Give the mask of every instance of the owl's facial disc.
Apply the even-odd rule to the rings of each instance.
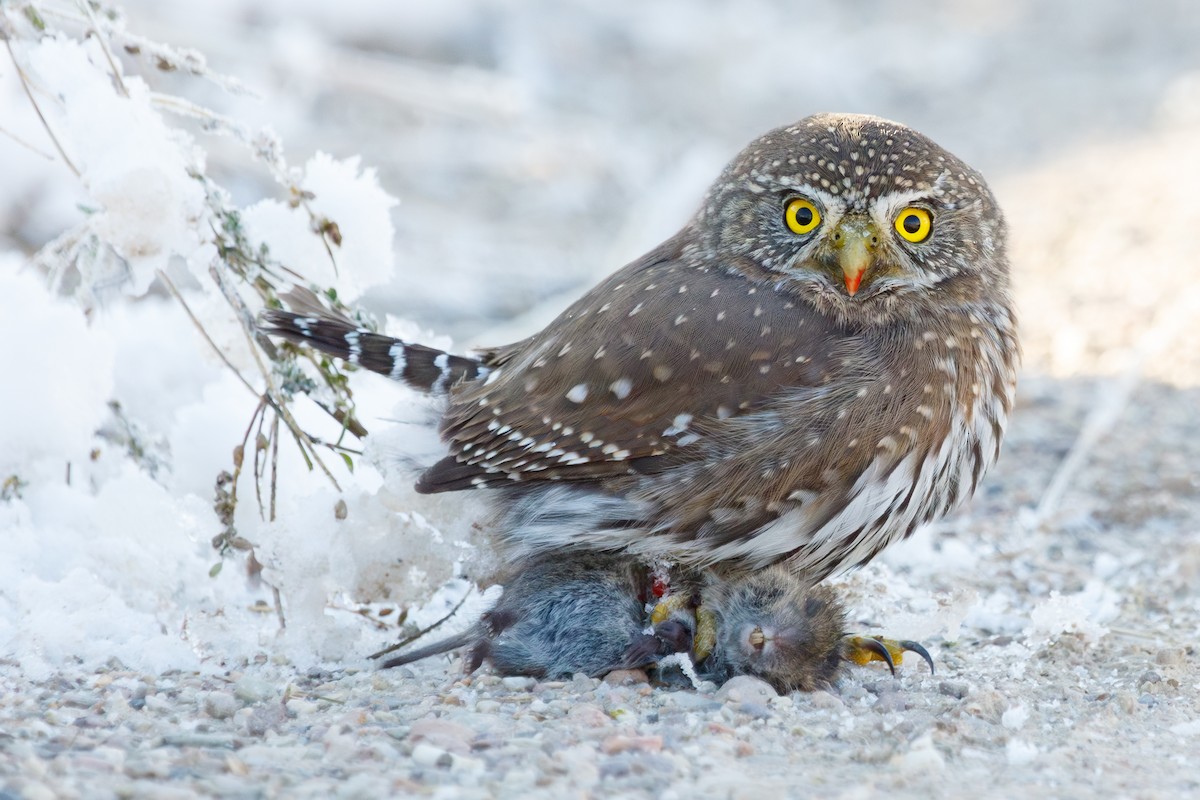
[[[838,264],[841,268],[847,292],[852,296],[859,290],[863,277],[874,261],[880,244],[879,230],[869,219],[855,216],[847,216],[840,221],[830,236]]]

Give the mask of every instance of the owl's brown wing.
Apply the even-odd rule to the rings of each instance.
[[[557,321],[529,340],[488,353],[485,359],[492,369],[486,380],[460,384],[453,389],[441,429],[452,453],[426,471],[417,484],[418,491],[431,492],[510,484],[514,481],[591,480],[635,473],[653,473],[688,459],[688,446],[698,441],[705,425],[752,411],[782,389],[820,385],[829,378],[829,341],[838,338],[832,323],[787,296],[719,270],[685,266],[674,240],[610,277],[564,312]]]

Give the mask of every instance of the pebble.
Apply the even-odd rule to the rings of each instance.
[[[1185,649],[1180,647],[1171,647],[1158,650],[1155,655],[1155,663],[1161,666],[1180,666],[1184,664],[1187,659],[1187,654]]]
[[[736,709],[738,713],[745,714],[755,719],[767,719],[773,716],[772,711],[765,704],[750,702],[743,702],[738,705]]]
[[[612,719],[599,707],[590,703],[580,703],[571,707],[567,714],[568,718],[585,727],[597,728],[606,726],[612,723]]]
[[[436,718],[426,718],[414,722],[408,734],[408,739],[415,743],[423,741],[455,754],[465,754],[470,752],[472,742],[476,736],[475,731],[467,726],[447,720]]]
[[[234,693],[236,697],[246,703],[254,703],[263,701],[273,696],[277,693],[274,685],[266,680],[255,676],[247,675],[238,680],[234,685]]]
[[[501,683],[503,687],[511,691],[525,691],[531,689],[536,682],[534,678],[523,676],[508,676],[501,679]]]
[[[239,709],[239,704],[234,695],[223,691],[215,691],[207,694],[204,699],[203,706],[205,713],[215,719],[222,720],[231,717]]]
[[[411,754],[414,762],[424,766],[443,766],[448,767],[452,762],[452,756],[447,751],[428,742],[419,742],[414,747]]]
[[[908,702],[905,693],[900,691],[892,691],[890,692],[882,692],[872,707],[876,711],[881,713],[896,712],[902,712],[908,708]]]
[[[631,736],[616,734],[604,739],[601,743],[600,748],[602,752],[608,755],[634,750],[645,752],[657,752],[661,751],[663,743],[662,737],[657,735],[641,736]]]
[[[957,699],[964,699],[969,693],[969,686],[966,682],[950,681],[941,681],[938,686],[939,693]]]
[[[753,703],[766,704],[773,698],[779,696],[777,691],[768,683],[758,678],[746,675],[739,675],[728,680],[716,693],[716,700],[737,703]]]
[[[611,686],[625,686],[641,684],[646,684],[650,681],[645,671],[638,669],[630,669],[628,670],[615,670],[609,673],[604,677],[603,682]]]
[[[236,742],[235,738],[229,734],[177,733],[169,733],[162,737],[163,745],[182,747],[219,748],[233,749]]]
[[[838,709],[846,707],[843,701],[838,697],[825,690],[817,690],[808,695],[808,701],[814,708],[823,709]]]
[[[501,704],[499,701],[488,699],[480,700],[475,704],[475,709],[477,712],[487,714],[499,712],[501,708]]]
[[[684,710],[693,711],[710,711],[720,709],[721,704],[704,695],[687,691],[677,691],[664,694],[663,702]]]

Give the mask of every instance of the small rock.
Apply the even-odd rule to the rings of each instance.
[[[441,748],[427,742],[420,742],[413,748],[412,758],[415,763],[425,766],[450,766],[453,756]]]
[[[609,724],[613,721],[600,707],[589,703],[580,703],[571,707],[566,716],[585,727],[601,727]]]
[[[449,754],[451,759],[450,768],[451,772],[460,773],[464,772],[479,773],[483,772],[486,768],[486,764],[483,760],[461,755]]]
[[[254,708],[244,721],[245,729],[248,735],[258,737],[264,736],[268,730],[279,730],[287,719],[287,712],[281,704],[272,704]]]
[[[732,678],[716,691],[716,700],[737,703],[754,703],[765,704],[769,702],[771,698],[778,696],[778,692],[769,684],[758,678],[746,675],[740,675]]]
[[[983,690],[974,693],[965,705],[965,711],[973,716],[992,722],[998,722],[1003,711],[1007,709],[1009,702],[1007,697],[994,690]]]
[[[164,735],[162,739],[164,745],[179,747],[222,748],[233,749],[235,742],[234,736],[226,734],[176,733]]]
[[[809,696],[809,701],[814,708],[823,709],[839,709],[844,707],[843,701],[838,697],[825,690],[813,691]]]
[[[244,676],[234,684],[234,693],[237,698],[247,703],[256,703],[267,699],[275,694],[275,687],[267,681],[254,676]]]
[[[740,741],[736,744],[734,752],[736,757],[748,757],[754,755],[755,751],[754,747],[749,743],[744,741]]]
[[[709,711],[721,708],[721,704],[705,696],[685,691],[676,691],[664,695],[664,702],[668,701],[677,708],[690,711]]]
[[[1155,663],[1161,666],[1179,666],[1185,664],[1186,652],[1183,648],[1163,648],[1158,651],[1155,656]]]
[[[942,681],[938,686],[939,693],[958,699],[964,699],[969,693],[969,686],[966,682],[946,681]]]
[[[906,710],[908,706],[907,699],[903,693],[896,691],[881,693],[872,707],[876,712],[883,713]]]
[[[447,720],[435,718],[426,718],[414,722],[407,736],[412,743],[425,742],[449,752],[462,755],[470,752],[471,744],[475,737],[475,732],[467,726]]]
[[[1139,685],[1148,684],[1156,684],[1162,682],[1162,676],[1157,672],[1153,670],[1148,670],[1139,677],[1138,681]]]
[[[760,703],[744,702],[737,707],[737,712],[748,715],[754,719],[766,719],[772,716],[771,710],[765,705]]]
[[[475,705],[475,710],[480,713],[495,713],[499,711],[501,707],[501,703],[495,700],[487,699],[479,700]]]
[[[69,691],[59,696],[58,701],[60,705],[68,707],[81,708],[90,708],[96,705],[100,702],[100,698],[96,693],[87,691]]]
[[[629,736],[617,734],[605,738],[600,746],[601,751],[607,755],[611,755],[631,750],[636,750],[644,752],[660,752],[662,748],[662,737],[654,735],[646,736]]]
[[[570,685],[572,693],[579,694],[594,691],[600,683],[599,679],[592,678],[583,673],[576,673],[573,677]]]
[[[524,691],[532,688],[536,681],[533,678],[524,676],[509,676],[501,679],[501,684],[507,689],[511,691]]]
[[[649,683],[649,679],[645,671],[638,669],[631,669],[629,670],[615,670],[607,674],[603,679],[604,683],[613,686],[624,686]]]
[[[317,712],[321,707],[319,703],[304,698],[294,697],[287,702],[287,709],[297,716],[304,716]]]
[[[215,719],[226,719],[232,716],[238,709],[239,703],[233,694],[222,691],[215,691],[210,693],[203,699],[203,707],[206,714]]]

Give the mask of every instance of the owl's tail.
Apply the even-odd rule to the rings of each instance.
[[[475,380],[486,376],[489,370],[477,359],[453,355],[424,345],[407,342],[359,327],[351,320],[322,308],[311,308],[302,313],[267,308],[259,317],[259,329],[264,333],[283,338],[296,343],[306,343],[319,350],[374,372],[402,382],[417,390],[442,394],[460,380]]]

